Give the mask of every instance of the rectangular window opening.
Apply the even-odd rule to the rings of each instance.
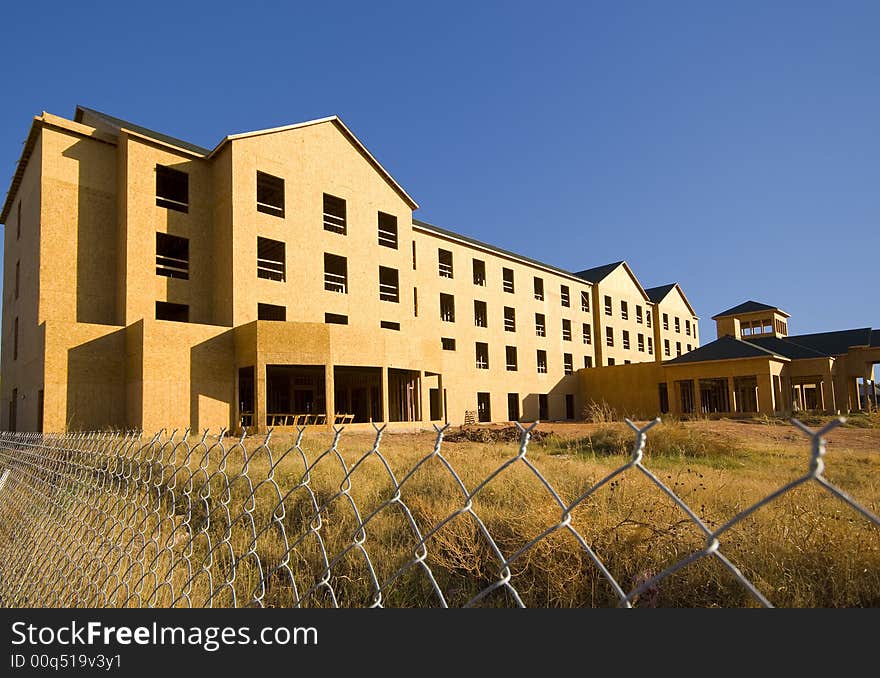
[[[347,294],[347,258],[329,253],[324,253],[324,289],[336,293]]]
[[[547,354],[545,350],[538,349],[536,354],[537,372],[540,373],[547,373],[548,369],[547,362]]]
[[[572,341],[572,336],[571,321],[567,319],[562,319],[562,339],[565,341]]]
[[[155,306],[155,311],[156,319],[168,321],[185,323],[189,322],[189,306],[184,304],[156,301]]]
[[[328,231],[344,235],[347,233],[347,208],[345,199],[324,193],[323,196],[323,228]]]
[[[398,232],[397,217],[380,211],[378,214],[378,245],[394,249],[398,249]]]
[[[480,286],[486,286],[486,270],[484,261],[477,259],[473,259],[473,284]]]
[[[286,307],[277,305],[262,303],[258,303],[258,320],[273,321],[286,321]]]
[[[613,312],[612,300],[610,296],[606,295],[604,297],[604,313],[608,316],[612,316]]]
[[[441,320],[448,322],[455,322],[455,304],[453,295],[442,293],[440,295],[440,314]]]
[[[285,198],[284,187],[284,179],[259,171],[256,172],[257,192],[257,211],[282,218],[284,217]]]
[[[515,309],[511,307],[504,307],[504,330],[510,332],[515,332],[516,328]]]
[[[590,292],[585,290],[581,292],[581,306],[583,312],[590,312]]]
[[[453,255],[451,251],[442,249],[438,249],[438,273],[440,277],[453,278]]]
[[[505,346],[506,360],[506,371],[517,371],[518,367],[517,352],[517,348],[514,346]]]
[[[476,368],[479,369],[489,369],[489,358],[488,343],[476,342],[475,346]]]
[[[536,336],[542,337],[546,337],[546,323],[544,314],[535,313]]]
[[[395,303],[399,303],[399,278],[397,269],[381,266],[379,268],[379,300],[386,301]]]
[[[325,324],[331,324],[348,325],[348,317],[345,315],[330,313],[325,313],[325,318],[324,320]]]
[[[189,280],[189,239],[165,233],[156,232],[156,274],[165,277]]]
[[[539,277],[534,277],[534,297],[536,300],[543,301],[544,299],[544,288],[543,279]]]
[[[503,292],[514,293],[514,270],[507,268],[503,268],[502,270]]]
[[[560,291],[561,305],[564,307],[570,307],[570,296],[569,287],[565,285],[560,285]]]
[[[563,353],[563,370],[565,375],[569,375],[573,374],[573,358],[572,354],[568,353]]]
[[[452,351],[456,351],[456,340],[453,338],[449,338],[445,337],[441,339],[441,345],[443,350]]]
[[[156,165],[156,202],[157,206],[187,213],[189,205],[188,194],[188,173],[161,165]]]
[[[487,327],[487,307],[486,302],[475,300],[474,303],[474,318],[475,326],[480,327]]]
[[[382,329],[386,329],[398,331],[400,330],[400,323],[391,321],[380,321],[380,326]]]

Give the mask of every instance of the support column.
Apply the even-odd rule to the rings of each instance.
[[[336,412],[335,403],[335,392],[334,369],[333,364],[328,364],[324,366],[325,378],[325,406],[326,420],[327,424],[332,426],[335,422],[335,416]]]
[[[772,415],[774,411],[774,406],[772,377],[769,373],[756,375],[757,379],[757,398],[758,412],[763,414]]]
[[[257,361],[254,367],[254,378],[255,396],[254,419],[253,425],[256,431],[261,433],[267,431],[267,393],[266,364],[262,362]]]
[[[426,422],[430,420],[430,398],[428,380],[426,372],[422,371],[419,374],[419,417],[419,421]]]
[[[825,392],[824,384],[824,380],[821,380],[816,383],[816,390],[818,403],[818,407],[824,411],[827,411]]]
[[[442,374],[438,374],[438,386],[440,406],[440,419],[444,424],[448,424],[448,416],[447,411],[446,394],[444,388]]]
[[[667,392],[669,404],[669,415],[675,417],[681,415],[681,404],[679,384],[673,380],[667,380]]]
[[[852,377],[847,379],[849,395],[849,411],[855,411],[859,409],[859,402],[857,378]]]
[[[733,377],[727,377],[728,393],[728,398],[729,400],[728,405],[730,413],[737,413],[736,396]]]
[[[701,400],[699,386],[699,379],[691,379],[693,396],[692,407],[692,413],[696,415],[701,414]]]
[[[382,410],[382,422],[389,422],[389,376],[387,367],[381,367],[381,388]]]

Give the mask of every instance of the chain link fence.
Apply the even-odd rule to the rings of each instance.
[[[681,496],[686,494],[672,476],[646,466],[645,444],[658,419],[641,428],[627,420],[633,439],[631,455],[625,463],[588,482],[562,474],[554,485],[528,447],[538,425],[518,426],[518,444],[486,448],[477,463],[444,444],[445,429],[437,429],[431,449],[424,449],[424,437],[402,436],[393,444],[380,427],[361,451],[343,453],[341,427],[326,435],[300,429],[285,443],[282,436],[246,437],[172,435],[144,438],[140,433],[0,434],[0,605],[10,607],[226,607],[545,606],[567,604],[547,591],[557,584],[578,592],[574,605],[656,605],[658,589],[697,563],[723,570],[713,580],[740,590],[744,604],[772,606],[773,593],[724,554],[727,536],[762,509],[802,486],[812,485],[841,505],[848,505],[871,539],[877,539],[878,516],[831,483],[825,476],[826,434],[842,421],[838,419],[816,432],[794,420],[811,446],[805,473],[721,521],[708,521]],[[653,560],[661,565],[647,570],[629,569],[617,554],[619,529],[600,535],[591,528],[605,509],[602,498],[634,475],[666,504],[662,526],[643,525],[655,536],[677,534],[675,544]],[[537,521],[502,507],[527,491],[535,498]],[[650,551],[653,541],[645,538],[638,547]]]

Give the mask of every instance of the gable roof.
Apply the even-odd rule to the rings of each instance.
[[[418,209],[418,204],[406,192],[403,188],[377,160],[343,122],[337,115],[273,128],[269,128],[225,136],[213,149],[208,149],[104,113],[82,106],[77,107],[74,121],[93,126],[95,122],[101,123],[118,134],[122,130],[131,131],[164,144],[177,147],[207,158],[212,157],[227,143],[234,140],[298,129],[318,124],[333,123],[362,155],[373,166],[412,209]]]
[[[748,313],[764,311],[774,311],[786,317],[791,316],[777,307],[750,300],[726,310],[712,317],[713,320],[724,317],[738,315]]]
[[[199,155],[206,156],[211,153],[210,149],[205,148],[178,138],[167,135],[113,116],[77,104],[74,121],[94,127],[98,127],[95,122],[103,123],[117,133],[121,130],[129,130],[163,143],[185,149]]]
[[[676,285],[676,283],[669,284],[645,289],[646,294],[650,297],[651,301],[655,303],[662,301]]]
[[[747,358],[762,358],[787,359],[773,351],[743,340],[727,335],[668,361],[664,361],[663,364],[679,364]]]
[[[616,262],[577,272],[574,275],[594,284],[599,283],[620,267],[622,266],[647,302],[651,301],[641,284],[625,260]]]
[[[678,283],[669,284],[645,289],[645,292],[653,303],[658,304],[669,295],[672,290],[676,289],[680,295],[691,314],[695,317],[698,317],[692,306]]]
[[[616,262],[576,272],[575,275],[588,281],[594,283],[599,282],[605,278],[612,272],[625,263],[625,261],[621,260]]]

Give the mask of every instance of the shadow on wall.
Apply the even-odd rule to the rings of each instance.
[[[115,149],[85,139],[75,143],[62,153],[63,157],[78,161],[77,204],[76,280],[76,322],[116,325],[117,232],[117,205],[116,196],[117,186]]]
[[[67,363],[67,395],[66,428],[70,430],[93,430],[125,427],[125,330],[121,329],[68,350]]]
[[[190,351],[190,427],[194,432],[209,428],[214,431],[222,427],[232,427],[235,382],[233,330],[231,330],[193,346]]]
[[[565,377],[545,394],[531,393],[525,395],[522,399],[522,408],[519,419],[524,422],[538,420],[543,421],[580,420],[582,404],[578,394],[577,381],[575,377]],[[500,404],[504,409],[492,414],[496,420],[512,419],[507,402]]]

